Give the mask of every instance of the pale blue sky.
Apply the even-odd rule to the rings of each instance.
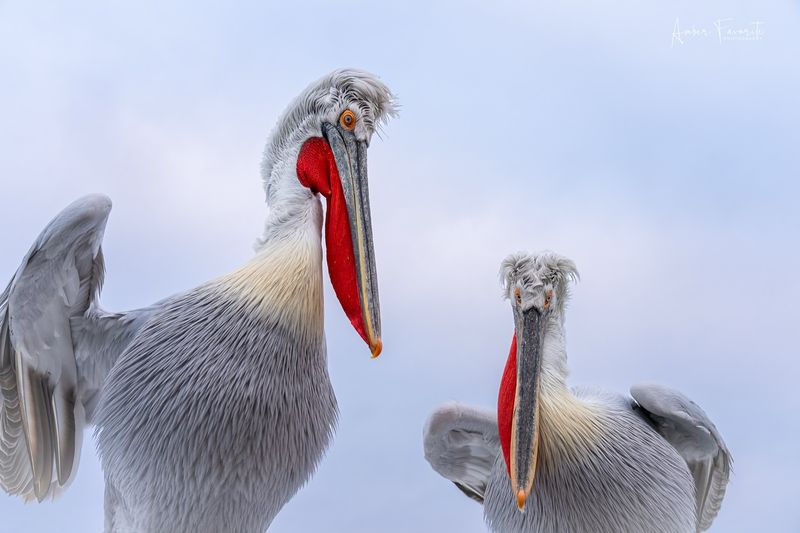
[[[726,438],[735,460],[729,492],[713,532],[800,531],[797,501],[800,354],[796,346],[798,313],[800,132],[800,5],[789,1],[631,2],[479,2],[317,2],[297,3],[119,2],[50,3],[0,0],[0,178],[2,186],[0,278],[9,278],[40,229],[62,207],[84,192],[105,192],[115,203],[105,240],[108,274],[102,302],[112,310],[141,306],[231,270],[249,257],[265,213],[258,171],[263,143],[279,112],[307,83],[335,67],[352,66],[374,71],[400,96],[403,113],[370,148],[370,186],[381,289],[385,353],[374,363],[328,291],[326,311],[330,368],[342,412],[338,434],[317,474],[275,520],[273,532],[484,532],[481,508],[428,468],[421,451],[421,427],[432,408],[449,399],[493,408],[512,328],[510,309],[500,298],[497,275],[500,260],[512,250],[549,248],[574,258],[582,273],[567,319],[572,384],[592,384],[623,392],[635,381],[654,379],[682,390],[704,407]],[[56,503],[29,506],[0,495],[0,532],[99,531],[102,526],[102,473],[87,437],[78,479]],[[763,35],[757,41],[718,41],[714,22],[736,29],[761,20]],[[671,45],[676,18],[682,28],[711,33]]]

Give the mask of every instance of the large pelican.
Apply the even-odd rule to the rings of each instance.
[[[0,299],[0,485],[11,494],[40,501],[59,492],[75,474],[84,426],[94,423],[106,485],[106,532],[263,532],[282,507],[310,477],[329,442],[337,417],[336,401],[328,375],[323,320],[321,227],[323,216],[319,195],[326,198],[325,228],[328,269],[335,292],[351,322],[376,357],[382,349],[378,294],[367,187],[367,149],[376,127],[395,112],[390,90],[371,74],[353,70],[337,70],[312,84],[287,108],[267,143],[262,169],[269,209],[265,229],[254,258],[238,270],[144,309],[122,313],[104,312],[97,303],[105,271],[101,243],[112,202],[102,195],[84,197],[67,207],[41,233]]]
[[[633,399],[599,390],[569,390],[565,383],[567,374],[564,323],[569,282],[578,277],[574,262],[553,253],[544,253],[536,255],[518,254],[509,257],[501,264],[505,295],[510,299],[515,323],[515,334],[501,383],[497,414],[456,404],[444,405],[432,414],[424,429],[424,453],[433,468],[471,497],[483,503],[486,522],[495,533],[688,533],[708,529],[719,510],[728,481],[731,458],[722,438],[703,410],[681,393],[658,385],[638,385],[630,388]]]

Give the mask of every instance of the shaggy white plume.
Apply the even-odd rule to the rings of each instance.
[[[340,113],[346,108],[356,113],[358,124],[356,131],[357,136],[368,141],[376,130],[390,118],[396,116],[398,107],[396,99],[388,87],[375,76],[367,72],[355,69],[338,69],[314,82],[288,106],[274,128],[267,143],[262,164],[262,176],[264,180],[268,201],[271,201],[270,191],[273,181],[273,170],[277,163],[287,156],[286,152],[302,143],[305,138],[322,135],[321,126],[323,121],[336,122]]]
[[[556,300],[562,309],[569,296],[569,282],[576,282],[579,278],[577,267],[573,261],[561,255],[548,251],[535,253],[518,252],[510,255],[503,260],[500,271],[500,276],[503,287],[503,296],[510,299],[513,288],[517,286],[529,291],[539,287],[552,288],[556,294]]]

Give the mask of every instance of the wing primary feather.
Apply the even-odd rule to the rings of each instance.
[[[52,433],[53,424],[49,399],[50,395],[47,383],[36,374],[26,363],[22,354],[17,352],[16,360],[19,401],[22,414],[22,420],[32,469],[35,497],[41,502],[49,492],[53,474]]]
[[[5,368],[12,366],[11,351],[12,351],[11,346],[9,332],[9,327],[7,313],[7,302],[8,288],[0,298],[0,367]]]
[[[59,386],[51,397],[52,418],[54,422],[56,472],[59,485],[64,487],[71,476],[76,452],[76,430],[75,411],[74,390],[63,390]]]
[[[711,466],[710,461],[703,461],[698,463],[688,464],[695,483],[695,488],[697,507],[697,515],[699,525],[705,505],[711,480]]]
[[[482,504],[484,503],[484,497],[483,493],[477,491],[466,485],[459,482],[453,482],[456,486],[459,489],[468,497]]]
[[[0,301],[0,390],[1,394],[0,413],[0,486],[9,493],[22,496],[26,501],[32,497],[33,489],[30,460],[28,449],[22,442],[25,438],[19,404],[17,381],[13,356],[13,351],[9,337],[7,313],[1,308],[4,304]],[[7,291],[0,300],[6,300]]]

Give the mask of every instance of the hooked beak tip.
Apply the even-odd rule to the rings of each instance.
[[[517,507],[521,512],[524,508],[526,498],[525,494],[523,490],[519,490],[517,494]]]
[[[381,353],[383,348],[383,343],[379,338],[370,343],[371,354],[371,358],[374,359],[378,357]]]

